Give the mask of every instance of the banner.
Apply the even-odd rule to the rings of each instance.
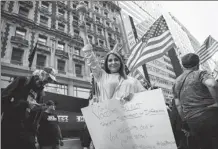
[[[130,20],[129,15],[122,11],[121,10],[121,15],[123,19],[124,27],[126,32],[128,43],[128,44],[130,48],[131,49],[136,43],[133,30],[131,24]]]
[[[131,101],[123,105],[117,100],[106,100],[105,102],[95,105],[87,107],[82,109],[82,112],[89,130],[92,139],[96,148],[97,149],[177,149],[170,122],[165,103],[163,94],[161,89],[153,90],[135,94]]]

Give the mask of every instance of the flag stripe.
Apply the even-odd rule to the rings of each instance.
[[[211,51],[218,49],[216,47],[218,44],[214,42],[207,50],[205,49],[204,53],[201,54],[203,55],[199,55],[200,59],[205,59],[203,58],[210,54],[210,52],[213,52]]]
[[[218,42],[210,36],[208,36],[201,47],[200,48],[196,53],[199,57],[200,59],[200,64],[202,64],[212,57],[218,50]]]
[[[204,45],[200,47],[200,49],[195,53],[200,56],[201,54],[202,56],[202,52],[204,52],[206,48],[206,47],[205,43]]]
[[[135,60],[136,62],[139,57],[140,57],[143,47],[146,45],[142,43],[141,44],[137,49],[138,49],[138,52],[135,53],[134,57],[130,57],[129,59],[130,59],[127,64],[127,65],[130,71],[132,67],[135,62]]]
[[[198,53],[199,57],[204,57],[207,52],[208,52],[210,47],[209,47],[207,50],[206,45],[204,49],[203,48],[200,54],[199,55]],[[212,45],[213,46],[215,43]]]
[[[129,64],[130,71],[134,65],[141,56],[141,53],[144,51],[142,51],[146,46],[146,44],[141,44],[143,45],[139,48],[141,49],[137,49],[141,52],[139,53],[138,51],[137,57],[134,58],[132,62],[132,63]]]
[[[163,48],[164,44],[164,42],[167,43],[167,41],[165,40],[171,41],[169,40],[173,40],[171,35],[169,31],[165,32],[167,33],[160,35],[162,36],[160,36],[153,38],[158,40],[153,40],[153,41],[150,45],[150,38],[148,41],[149,43],[148,44],[144,44],[142,48],[138,50],[143,51],[143,53],[140,53],[138,52],[136,57],[133,59],[131,60],[133,60],[131,64],[130,62],[129,66],[128,64],[130,71],[132,67],[136,64],[138,59],[139,59],[139,55],[141,57],[146,54],[151,52],[152,51],[159,50],[159,48]]]
[[[136,68],[148,62],[161,57],[165,54],[162,52],[166,52],[174,47],[174,43],[172,40],[166,47],[165,46],[163,50],[158,50],[160,51],[153,52],[148,55],[143,56],[145,57],[140,58],[140,59],[136,65],[133,67]]]
[[[165,32],[161,35],[150,39],[149,38],[147,45],[148,46],[156,44],[160,42],[165,38],[166,38],[170,35],[170,31],[169,30]]]
[[[146,54],[150,54],[148,53],[154,52],[160,50],[170,42],[172,41],[172,37],[170,36],[168,37],[164,39],[162,39],[164,40],[160,42],[154,45],[153,45],[146,47],[144,47],[146,48],[142,50],[144,51],[141,56],[141,57],[145,55]]]
[[[212,47],[214,48],[210,48],[210,51],[203,57],[201,57],[201,63],[200,61],[201,64],[205,62],[215,54],[218,50],[218,44],[217,44]]]
[[[148,57],[154,53],[155,55],[156,51],[158,54],[158,50],[160,52],[165,52],[162,50],[164,50],[169,46],[172,44],[173,44],[172,38],[170,35],[169,37],[163,40],[162,42],[155,45],[148,47],[144,47],[146,48],[142,50],[145,52],[142,53],[139,59],[137,59],[133,66],[136,66],[138,62],[143,60],[144,59]]]
[[[136,51],[139,49],[141,49],[141,47],[143,44],[142,40],[137,44],[135,44],[137,45],[133,47],[135,47],[132,52],[127,62],[128,69],[130,64],[136,57],[139,57],[136,55],[140,53]]]
[[[159,58],[160,56],[164,56],[162,55],[169,50],[175,45],[172,37],[168,27],[166,21],[163,16],[160,16],[149,29],[141,39],[139,43],[136,44],[132,50],[131,56],[129,58],[127,62],[127,65],[130,71],[133,72],[133,70],[137,70],[137,68],[149,60],[154,60],[154,58]]]

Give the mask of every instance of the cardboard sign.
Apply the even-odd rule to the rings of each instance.
[[[87,107],[82,109],[83,114],[96,149],[177,149],[170,122],[169,118],[165,104],[163,94],[160,88],[156,90],[148,91],[140,93],[135,94],[131,101],[123,105],[117,100],[106,100],[105,102],[95,105]]]

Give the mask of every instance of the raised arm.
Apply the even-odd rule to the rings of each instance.
[[[98,80],[102,77],[102,74],[104,71],[101,67],[93,51],[93,47],[92,46],[89,42],[88,37],[86,33],[86,30],[85,29],[81,29],[80,32],[80,36],[83,38],[84,46],[82,49],[83,53],[84,52],[86,63],[87,61],[87,64],[90,68],[95,78]]]

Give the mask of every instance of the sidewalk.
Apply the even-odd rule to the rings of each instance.
[[[82,149],[82,147],[79,139],[69,139],[67,140],[63,140],[64,144],[65,145],[59,148],[61,149]]]

